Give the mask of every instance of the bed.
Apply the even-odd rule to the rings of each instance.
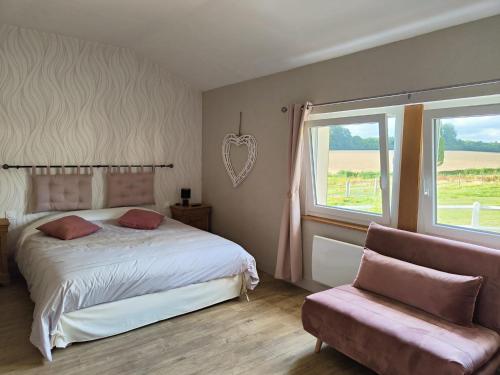
[[[121,227],[116,220],[130,208],[113,208],[108,209],[67,212],[49,216],[33,223],[25,228],[20,237],[15,255],[18,266],[27,283],[31,298],[35,304],[32,329],[30,340],[48,360],[52,360],[51,348],[56,347],[63,348],[74,342],[88,341],[114,335],[165,319],[209,306],[245,294],[246,290],[255,288],[259,281],[254,258],[237,244],[213,234],[202,231],[168,218],[155,230],[147,231]],[[47,236],[36,230],[38,225],[68,215],[77,215],[102,227],[99,231],[89,236],[69,241],[64,241]]]

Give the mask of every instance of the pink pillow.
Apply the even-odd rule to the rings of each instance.
[[[150,229],[148,230],[156,229],[160,225],[165,216],[156,212],[138,209],[131,209],[119,218],[118,222],[121,226],[138,229]]]
[[[65,217],[48,222],[36,228],[46,234],[46,235],[64,240],[69,240],[86,236],[97,231],[102,228],[76,215],[65,216]]]
[[[377,293],[420,309],[454,323],[471,326],[472,322],[476,299],[480,289],[483,278],[479,276],[465,276],[448,273],[406,262],[379,254],[371,250],[365,249],[357,276],[353,284],[354,287]]]

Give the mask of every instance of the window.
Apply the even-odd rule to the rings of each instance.
[[[500,105],[477,105],[475,106],[447,108],[426,110],[424,114],[423,190],[421,197],[420,228],[427,233],[476,242],[486,245],[500,241]]]
[[[352,111],[352,115],[340,117],[308,121],[306,128],[308,152],[310,156],[308,167],[306,211],[310,215],[329,217],[364,224],[374,221],[389,224],[391,220],[391,184],[393,172],[393,163],[396,126],[396,120],[401,116],[379,109],[374,109],[365,114],[367,110]],[[342,112],[335,115],[342,116]]]
[[[491,95],[429,102],[423,102],[424,113],[422,161],[420,165],[420,176],[418,217],[418,231],[430,234],[498,248],[500,241],[500,95]],[[401,145],[404,105],[374,108],[352,109],[335,112],[311,114],[305,128],[306,165],[304,169],[305,195],[305,214],[360,224],[367,224],[372,221],[393,226],[397,225],[400,180]]]

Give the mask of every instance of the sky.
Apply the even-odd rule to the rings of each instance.
[[[453,125],[457,133],[457,138],[464,140],[490,142],[500,142],[500,115],[494,116],[482,116],[454,118],[445,119],[443,122],[449,123]],[[347,127],[353,136],[359,136],[363,138],[374,137],[378,137],[378,126],[375,122],[368,124],[364,124],[348,125],[343,127]],[[389,136],[394,136],[395,119],[390,117],[388,120],[388,128]]]
[[[443,120],[443,123],[449,123],[453,125],[457,133],[457,138],[464,140],[490,142],[500,142],[500,115],[495,116],[485,116],[467,117],[447,119]]]

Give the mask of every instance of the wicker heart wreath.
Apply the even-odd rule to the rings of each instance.
[[[224,165],[231,180],[234,188],[240,185],[250,172],[255,164],[257,153],[257,146],[255,137],[251,135],[237,135],[232,133],[226,135],[223,140],[222,147],[222,154]],[[242,170],[237,175],[231,163],[230,156],[230,150],[232,145],[240,146],[242,145],[246,145],[248,149],[248,157]]]

